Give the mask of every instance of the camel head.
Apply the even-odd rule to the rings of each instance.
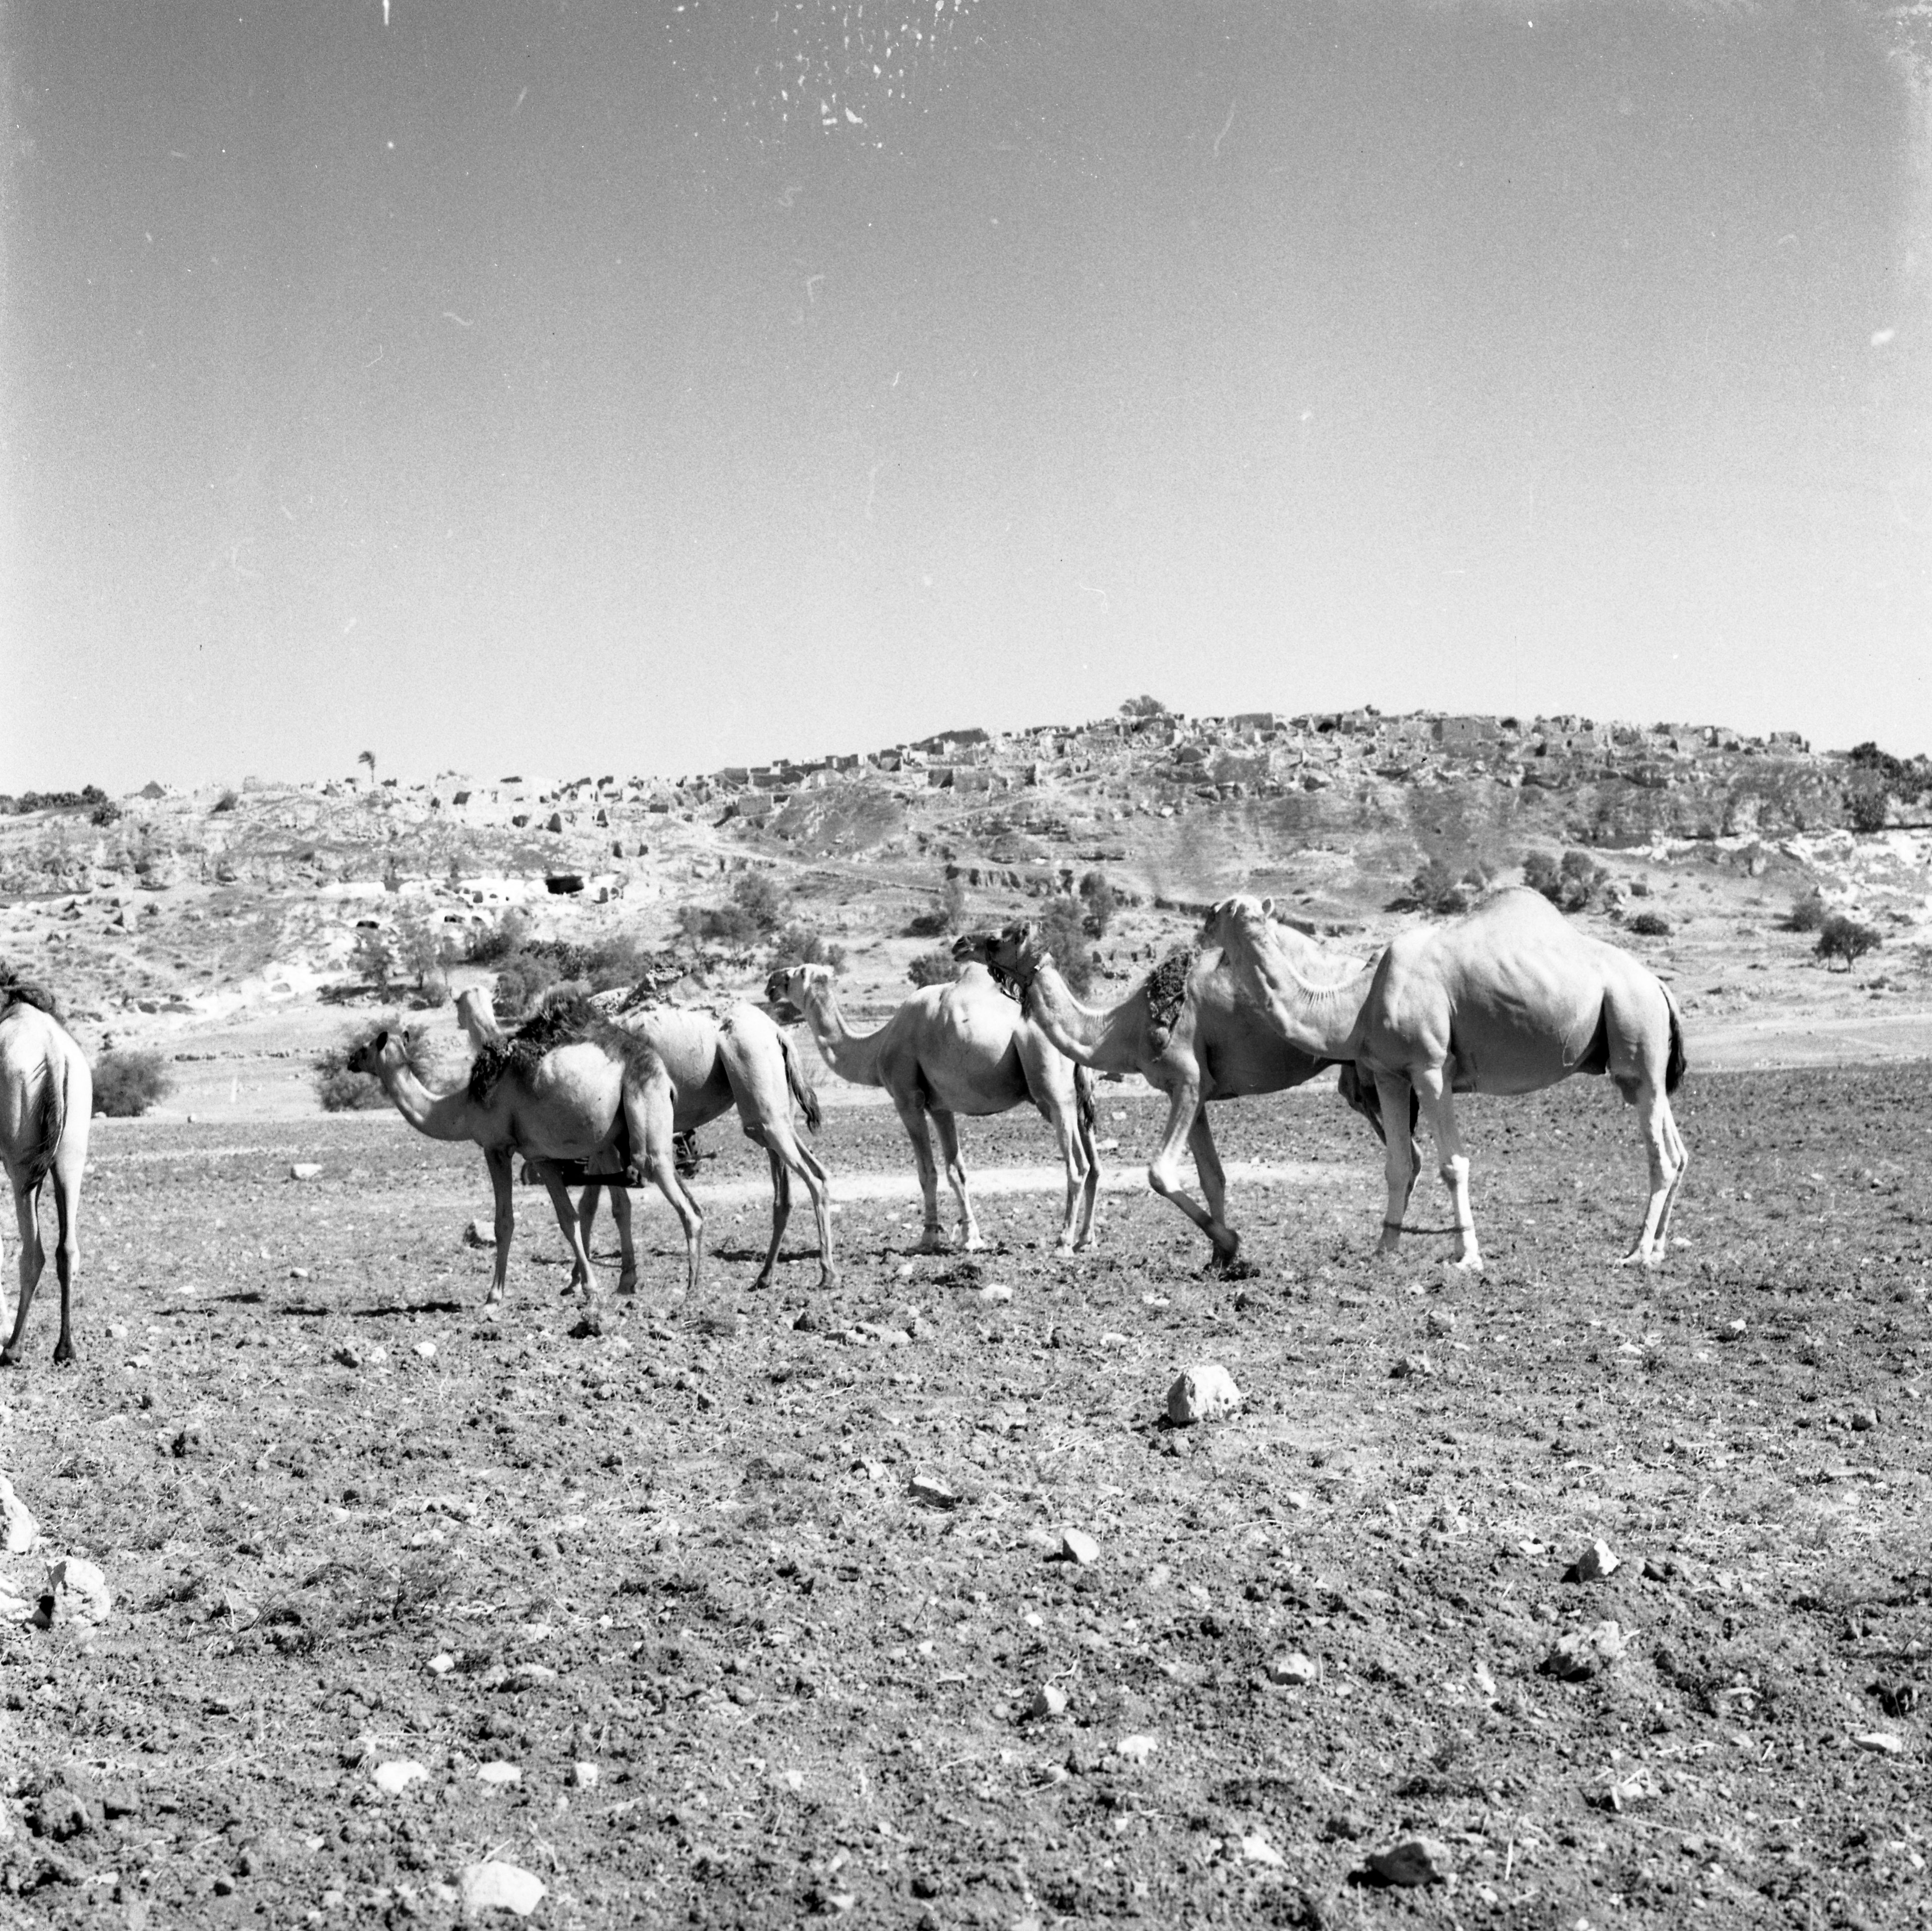
[[[1265,937],[1273,919],[1274,901],[1271,898],[1237,895],[1214,902],[1205,916],[1199,935],[1201,944],[1227,951],[1231,940],[1239,940],[1250,951],[1258,947]]]
[[[419,1030],[381,1027],[358,1043],[349,1053],[344,1063],[346,1069],[382,1081],[386,1073],[401,1071],[420,1072],[416,1061],[422,1039]]]
[[[1015,985],[1023,989],[1030,985],[1040,966],[1051,962],[1052,954],[1042,946],[1038,925],[1030,922],[1016,922],[996,931],[966,934],[955,942],[952,956],[958,961],[981,963],[999,980]]]
[[[770,973],[766,988],[766,1003],[774,1019],[785,1025],[802,1021],[812,1006],[830,995],[834,975],[833,967],[824,964],[810,964],[780,968]]]
[[[456,997],[454,1009],[458,1025],[476,1046],[501,1037],[501,1033],[489,1003],[478,988],[466,988]]]

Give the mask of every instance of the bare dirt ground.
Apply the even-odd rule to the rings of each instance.
[[[916,1210],[893,1198],[848,1199],[836,1219],[843,1285],[814,1300],[800,1216],[773,1292],[752,1294],[766,1210],[731,1186],[763,1171],[734,1135],[707,1133],[715,1263],[698,1306],[673,1304],[680,1260],[661,1208],[644,1219],[644,1289],[595,1340],[573,1340],[560,1242],[536,1193],[524,1192],[505,1318],[478,1318],[489,1258],[460,1240],[487,1201],[479,1159],[381,1120],[95,1123],[76,1369],[52,1369],[52,1310],[36,1312],[29,1367],[0,1381],[0,1459],[57,1551],[97,1561],[116,1599],[110,1620],[0,1630],[0,1924],[451,1923],[464,1868],[492,1856],[538,1876],[540,1924],[1904,1924],[1928,1915],[1924,1711],[1932,1618],[1924,1375],[1932,1258],[1923,1066],[1692,1076],[1678,1112],[1694,1157],[1672,1265],[1655,1277],[1617,1271],[1643,1187],[1635,1132],[1601,1081],[1471,1108],[1486,1277],[1445,1278],[1436,1235],[1377,1265],[1379,1151],[1327,1093],[1217,1109],[1226,1154],[1294,1172],[1234,1190],[1255,1279],[1204,1277],[1201,1243],[1160,1201],[1108,1193],[1093,1258],[1054,1261],[1051,1198],[988,1198],[988,1254],[916,1256]],[[1175,1372],[1202,1359],[1225,1364],[1248,1397],[1236,1420],[1180,1431],[1160,1420]],[[844,1174],[904,1171],[890,1114],[832,1113],[820,1151]],[[1435,1840],[1444,1883],[1408,1891],[1371,1882],[1368,1855],[1419,1834]],[[1016,1118],[968,1129],[980,1166],[1041,1160],[1043,1131]],[[1615,1622],[1624,1650],[1583,1680],[1546,1673],[1558,1639]],[[1102,1132],[1144,1160],[1158,1109],[1103,1087]],[[1563,1579],[1599,1537],[1622,1558],[1606,1580]],[[39,1556],[0,1558],[0,1581],[32,1591]],[[1053,1560],[1070,1527],[1098,1545],[1092,1563]],[[386,1795],[376,1769],[404,1761],[425,1774]],[[1270,1680],[1290,1651],[1314,1680]]]

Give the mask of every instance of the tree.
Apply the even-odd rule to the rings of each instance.
[[[1562,894],[1562,876],[1556,861],[1546,852],[1533,851],[1526,854],[1522,860],[1523,882],[1526,886],[1541,894],[1553,903],[1559,901]]]
[[[375,754],[373,751],[366,749],[359,753],[357,762],[368,767],[371,785],[374,784],[376,768],[376,760]]]
[[[388,937],[376,927],[366,927],[358,929],[352,955],[352,963],[360,976],[374,986],[380,997],[388,998],[394,974],[394,957]]]
[[[1096,938],[1104,937],[1118,908],[1118,895],[1103,872],[1097,869],[1088,871],[1079,881],[1078,894],[1087,908],[1085,923],[1087,930]]]
[[[1071,895],[1060,894],[1048,899],[1039,922],[1042,946],[1052,953],[1063,977],[1076,994],[1085,995],[1091,985],[1094,958],[1088,941],[1085,915],[1080,901]]]
[[[412,975],[419,991],[426,986],[430,974],[440,970],[448,961],[450,949],[443,936],[422,912],[412,910],[403,913],[398,923],[398,950],[403,967]]]
[[[956,873],[944,877],[940,889],[940,902],[944,919],[943,931],[957,934],[966,924],[968,901],[964,878]]]
[[[1167,706],[1150,695],[1144,694],[1124,701],[1119,708],[1122,714],[1130,718],[1144,718],[1169,715]]]
[[[1410,894],[1416,904],[1427,912],[1445,915],[1459,913],[1468,909],[1470,898],[1450,866],[1440,857],[1430,857],[1418,869],[1410,882]]]
[[[1816,947],[1816,955],[1826,961],[1828,970],[1833,958],[1843,958],[1847,973],[1852,970],[1858,958],[1880,946],[1882,940],[1877,930],[1841,913],[1827,916],[1820,933]]]
[[[781,928],[771,941],[772,965],[820,964],[830,966],[836,973],[842,969],[847,955],[845,947],[827,940],[814,925],[795,919]]]

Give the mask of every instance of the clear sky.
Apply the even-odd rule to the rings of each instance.
[[[664,772],[870,746],[950,726],[1078,720],[1144,691],[1194,712],[1355,704],[1694,720],[1932,750],[1932,25],[1834,0],[1162,4],[1138,0],[17,0],[7,10],[0,557],[0,788],[345,772],[366,747],[387,773]]]

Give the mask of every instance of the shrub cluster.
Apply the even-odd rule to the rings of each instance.
[[[1541,851],[1528,853],[1523,860],[1524,884],[1541,894],[1567,913],[1582,910],[1608,880],[1610,874],[1586,851],[1574,848],[1564,851],[1558,860]]]
[[[1051,952],[1062,976],[1076,994],[1084,995],[1090,988],[1096,956],[1089,946],[1088,913],[1080,899],[1070,895],[1059,894],[1046,901],[1038,922],[1041,946]]]
[[[1788,929],[1798,933],[1812,933],[1821,931],[1830,914],[1821,892],[1814,886],[1794,899],[1786,922]]]
[[[350,1071],[345,1063],[358,1041],[350,1038],[322,1050],[312,1063],[318,1099],[324,1111],[332,1113],[377,1109],[388,1105],[380,1083],[368,1075]]]
[[[170,1092],[173,1082],[160,1053],[152,1051],[115,1049],[104,1053],[92,1067],[94,1111],[110,1117],[136,1117],[143,1114]]]
[[[99,787],[88,784],[79,791],[40,792],[32,790],[17,795],[0,793],[0,813],[21,815],[45,809],[74,809],[101,807],[110,803],[106,793]]]
[[[1670,922],[1662,913],[1647,909],[1628,920],[1626,929],[1633,934],[1648,937],[1664,937],[1669,935],[1672,929]]]
[[[1475,897],[1487,887],[1492,874],[1478,862],[1458,875],[1452,866],[1439,856],[1428,858],[1409,881],[1408,898],[1416,907],[1432,913],[1452,915],[1466,911]]]
[[[913,985],[919,988],[951,982],[959,975],[960,964],[947,947],[935,947],[916,955],[911,962],[907,975]]]

